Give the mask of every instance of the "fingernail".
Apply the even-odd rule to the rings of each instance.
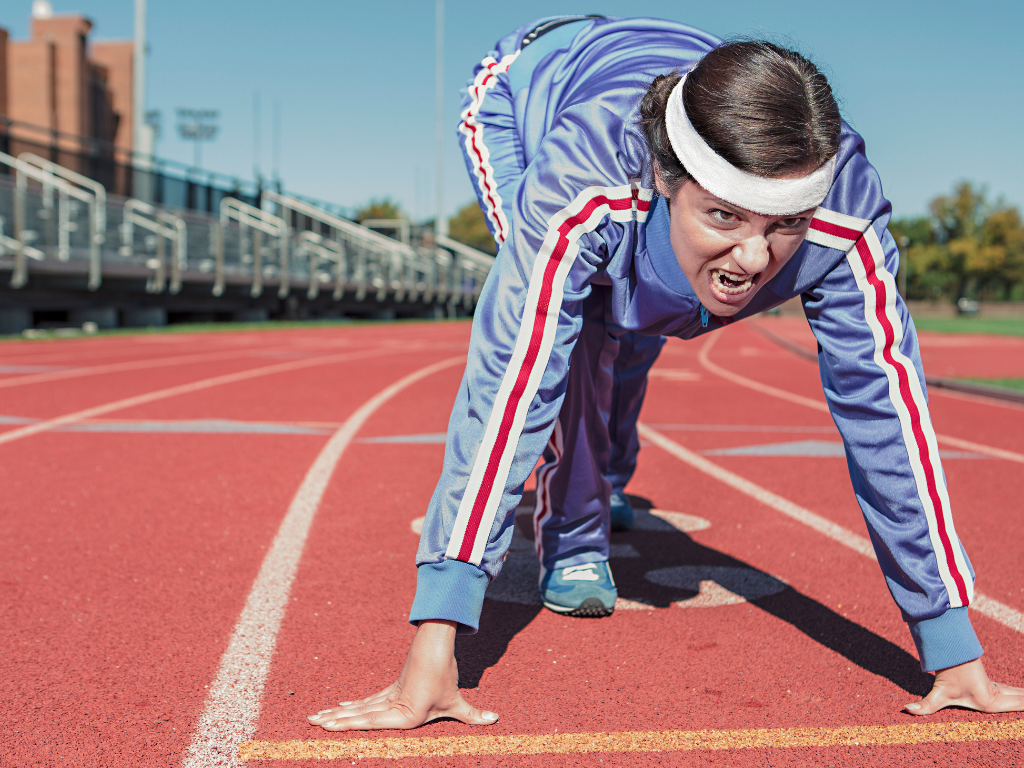
[[[320,711],[319,710],[318,715],[321,715],[327,713],[331,711],[330,709],[326,709],[324,710]]]
[[[352,703],[351,701],[342,701],[344,702],[339,702],[339,705],[342,706],[346,706]]]
[[[485,711],[481,714],[484,719],[493,721],[498,719],[498,714],[489,711]]]
[[[326,723],[325,726],[330,727],[334,727],[332,726],[336,725],[337,720],[333,720]]]
[[[918,703],[912,703],[905,706],[905,708],[909,710],[915,711],[921,708],[921,705]]]
[[[317,719],[320,715],[318,714],[316,715],[311,715],[307,717],[307,719],[312,720],[313,720]]]

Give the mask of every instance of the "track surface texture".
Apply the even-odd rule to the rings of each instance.
[[[470,701],[502,715],[490,728],[438,721],[411,732],[330,734],[305,722],[306,714],[380,690],[397,675],[413,632],[406,620],[415,587],[416,532],[443,463],[443,438],[469,340],[469,323],[425,323],[0,343],[0,680],[0,766],[305,766],[326,758],[340,765],[607,766],[838,766],[1024,765],[1024,717],[950,710],[919,720],[899,709],[930,688],[876,563],[864,553],[865,528],[850,487],[838,434],[825,411],[815,364],[768,337],[747,321],[692,343],[670,340],[654,370],[642,419],[647,428],[637,474],[628,489],[639,515],[634,531],[613,534],[611,564],[621,593],[618,609],[607,619],[572,619],[543,609],[536,594],[528,488],[505,569],[487,593],[480,633],[457,640],[460,681]],[[971,612],[991,677],[1013,685],[1024,683],[1024,521],[1019,513],[1024,460],[1024,406],[933,391],[931,406],[959,533],[978,573],[977,589],[990,603]],[[920,334],[926,371],[937,376],[1024,377],[1024,339]],[[762,327],[812,351],[815,343],[803,321],[765,317]]]

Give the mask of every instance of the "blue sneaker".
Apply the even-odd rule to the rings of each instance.
[[[627,531],[632,527],[634,520],[634,513],[628,499],[624,493],[618,492],[612,492],[610,499],[610,506],[611,528],[613,532]]]
[[[543,567],[540,588],[543,602],[546,607],[555,612],[576,617],[602,617],[610,615],[614,609],[617,598],[617,589],[607,562],[597,562],[547,571]]]

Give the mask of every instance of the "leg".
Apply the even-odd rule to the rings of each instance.
[[[665,342],[665,338],[660,336],[643,336],[634,332],[625,332],[619,338],[619,351],[613,365],[613,387],[608,426],[611,443],[608,478],[612,491],[610,500],[611,526],[613,531],[626,530],[632,525],[633,512],[623,491],[635,471],[639,444],[636,426],[647,385],[647,376]]]
[[[544,455],[545,463],[537,472],[537,500],[534,517],[537,552],[542,564],[542,590],[574,594],[564,600],[552,594],[544,602],[554,610],[575,614],[578,607],[584,615],[607,615],[614,606],[614,584],[607,569],[610,528],[608,503],[611,487],[606,477],[611,447],[608,431],[608,420],[612,388],[612,365],[620,347],[617,338],[609,333],[604,321],[605,290],[597,286],[585,302],[583,326],[570,360],[566,397],[555,429]],[[600,607],[592,604],[593,613],[572,602],[578,599],[599,598]]]

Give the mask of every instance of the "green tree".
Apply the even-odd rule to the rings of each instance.
[[[367,204],[356,211],[356,221],[361,222],[368,219],[391,219],[406,218],[400,206],[389,198],[386,197],[379,200],[372,200]]]
[[[479,250],[492,255],[496,254],[496,244],[487,226],[485,216],[477,203],[473,201],[460,208],[456,214],[449,219],[449,235],[452,239]]]
[[[906,256],[909,267],[908,293],[910,298],[948,299],[955,300],[965,296],[992,300],[1024,298],[1024,227],[1019,210],[1001,201],[989,203],[983,190],[975,189],[969,182],[960,182],[951,195],[938,196],[929,204],[929,216],[893,220],[890,230],[898,244],[907,244]]]

